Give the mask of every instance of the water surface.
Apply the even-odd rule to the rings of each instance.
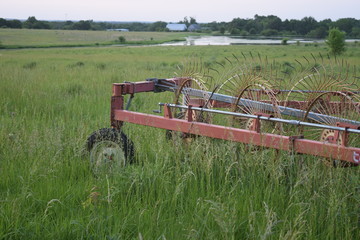
[[[160,45],[167,46],[184,46],[189,45],[187,46],[198,45],[247,45],[245,44],[252,45],[280,45],[283,38],[246,38],[240,37],[218,36],[188,36],[185,41],[175,42],[171,42],[162,44]],[[320,39],[316,40],[300,39],[294,38],[287,41],[288,44],[295,44],[298,42],[305,44],[308,43],[323,43],[325,40]],[[355,39],[350,39],[346,42],[355,42]]]

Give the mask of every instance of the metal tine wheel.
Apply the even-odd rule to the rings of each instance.
[[[227,59],[227,65],[222,65],[222,69],[217,71],[223,73],[219,75],[226,80],[221,85],[218,92],[224,94],[229,95],[234,97],[234,100],[229,107],[231,111],[254,115],[258,115],[272,117],[281,118],[279,107],[278,109],[279,103],[274,88],[276,77],[274,77],[273,65],[269,63],[266,59],[262,59],[260,55],[256,57],[250,56],[248,61],[247,58],[244,54],[244,63],[234,56],[234,61]],[[230,125],[236,127],[244,128],[250,130],[255,130],[254,127],[255,119],[239,118],[232,118],[230,120]],[[266,132],[279,132],[283,130],[280,123],[275,124],[265,121],[261,121],[261,125],[260,130]]]

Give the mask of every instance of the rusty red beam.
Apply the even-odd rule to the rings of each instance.
[[[156,81],[153,79],[149,79],[149,81],[133,82],[117,83],[113,83],[113,96],[117,96],[129,94],[133,94],[143,92],[154,92],[156,89]],[[160,79],[158,80],[165,84],[168,83],[170,87],[171,86],[175,84],[176,85],[180,84],[178,83],[188,78],[171,78],[169,79]]]
[[[171,118],[171,115],[167,114],[170,118],[148,114],[122,110],[114,110],[114,118],[116,121],[125,122],[165,129],[214,138],[239,142],[253,145],[299,153],[312,155],[345,161],[356,164],[359,164],[360,160],[360,148],[347,147],[333,144],[287,136],[265,133],[258,133],[255,131],[228,127],[206,123],[194,122],[190,122],[186,120]]]
[[[117,96],[129,94],[133,94],[141,92],[149,92],[154,91],[155,87],[155,86],[154,82],[150,81],[142,81],[144,82],[124,83],[114,83],[113,86],[113,96]]]

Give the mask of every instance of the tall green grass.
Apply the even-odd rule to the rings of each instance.
[[[172,141],[166,140],[164,130],[126,124],[124,130],[135,144],[137,163],[112,174],[96,176],[92,173],[84,146],[86,139],[93,131],[109,125],[111,86],[112,82],[139,81],[152,77],[173,77],[177,67],[186,57],[196,54],[209,66],[233,54],[252,51],[280,62],[292,62],[311,52],[325,53],[325,49],[301,46],[256,46],[230,46],[226,47],[156,47],[57,49],[0,51],[0,239],[356,239],[359,234],[360,181],[359,168],[328,168],[316,157],[297,155],[269,150],[254,151],[241,144],[205,138],[197,138],[190,144],[185,144],[179,139]],[[157,102],[172,102],[172,93],[146,93],[136,95],[130,110],[150,113],[157,108]],[[346,57],[354,66],[359,64],[359,49],[353,48]]]

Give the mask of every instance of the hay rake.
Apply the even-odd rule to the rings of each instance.
[[[357,79],[355,71],[348,69],[344,71],[336,65],[331,66],[331,70],[326,69],[324,64],[316,64],[306,68],[299,62],[300,70],[293,74],[290,80],[284,81],[275,70],[274,65],[264,61],[259,64],[249,63],[241,65],[230,62],[231,67],[227,67],[221,64],[222,71],[215,70],[218,74],[218,79],[226,79],[219,85],[201,64],[192,64],[190,69],[185,67],[180,74],[187,77],[178,77],[167,79],[158,79],[154,78],[139,82],[114,83],[111,101],[111,128],[96,131],[88,138],[88,148],[91,153],[91,160],[95,168],[99,171],[113,167],[113,162],[120,162],[122,167],[126,162],[131,162],[134,152],[133,144],[121,130],[124,122],[166,129],[168,133],[181,132],[183,138],[188,139],[194,136],[202,136],[238,142],[255,146],[287,151],[293,154],[305,154],[317,156],[336,166],[357,166],[360,162],[360,108],[359,89],[356,83]],[[135,95],[144,92],[151,92],[155,93],[170,92],[176,93],[173,102],[159,103],[159,109],[152,114],[129,111],[131,101]],[[124,98],[125,94],[130,96],[126,106]]]

